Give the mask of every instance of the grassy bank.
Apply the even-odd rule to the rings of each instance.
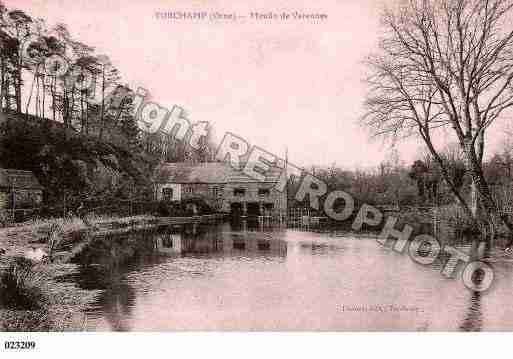
[[[404,225],[408,225],[413,228],[413,235],[424,234],[434,235],[441,243],[451,245],[470,243],[478,237],[481,238],[482,234],[478,228],[476,228],[473,222],[465,213],[459,205],[455,204],[448,204],[429,211],[421,210],[414,207],[406,208],[394,213],[387,214],[388,217],[393,217],[397,218],[395,228],[400,229],[404,228]],[[500,231],[497,233],[500,239],[504,233]],[[384,220],[380,229],[384,225]]]
[[[150,216],[127,217],[123,218],[100,216],[89,216],[83,220],[78,218],[39,220],[35,220],[7,228],[0,229],[0,247],[5,251],[0,257],[0,331],[50,331],[83,330],[86,326],[83,310],[93,303],[99,293],[94,291],[83,290],[73,283],[63,281],[58,278],[78,273],[78,266],[68,261],[80,252],[84,245],[84,238],[92,237],[76,235],[85,232],[93,233],[99,229],[113,226],[125,228],[150,221],[154,218]]]
[[[92,291],[82,290],[72,283],[58,281],[59,276],[76,272],[76,266],[64,264],[52,264],[36,263],[24,257],[10,257],[2,261],[2,270],[0,274],[0,331],[75,331],[85,329],[85,318],[83,311],[89,304],[93,302],[99,293]]]
[[[426,234],[434,236],[445,244],[460,244],[472,241],[478,233],[475,232],[472,222],[465,214],[458,205],[452,204],[450,205],[441,206],[435,211],[428,211],[421,208],[411,207],[402,208],[397,211],[393,211],[385,212],[382,221],[377,225],[368,225],[364,224],[357,234],[351,227],[356,217],[351,218],[338,226],[333,225],[347,236],[356,237],[375,237],[379,235],[383,229],[386,223],[389,218],[397,218],[393,228],[401,230],[407,225],[412,228],[412,236]]]

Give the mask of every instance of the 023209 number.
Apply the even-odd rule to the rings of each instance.
[[[4,348],[8,350],[30,350],[35,349],[36,345],[37,344],[33,341],[5,341],[4,344]]]

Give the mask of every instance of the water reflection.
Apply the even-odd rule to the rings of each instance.
[[[282,239],[283,233],[278,232],[269,232],[259,231],[259,226],[251,227],[247,227],[247,223],[240,225],[236,225],[234,229],[231,224],[220,224],[216,226],[204,226],[196,224],[188,225],[178,228],[169,228],[163,229],[154,235],[155,250],[161,254],[180,256],[193,256],[197,255],[218,256],[228,256],[232,255],[237,256],[243,255],[249,257],[256,256],[285,257],[287,253],[287,247],[286,242]],[[242,232],[239,232],[240,228],[244,228]]]
[[[72,277],[82,288],[92,290],[103,290],[94,307],[101,308],[109,325],[111,330],[120,331],[130,331],[129,319],[136,300],[136,291],[125,279],[125,273],[136,269],[147,263],[148,258],[158,258],[152,255],[152,246],[148,240],[148,234],[140,234],[140,240],[136,240],[132,235],[116,236],[95,240],[88,249],[84,251],[74,260],[80,264],[80,272]]]
[[[98,304],[100,305],[110,326],[113,331],[127,331],[131,330],[129,318],[131,314],[131,310],[135,301],[135,290],[128,284],[121,281],[107,288],[103,295],[101,297]]]
[[[95,305],[87,314],[91,330],[393,330],[450,330],[477,331],[509,325],[513,328],[513,314],[505,305],[513,293],[513,288],[502,286],[500,291],[484,294],[467,291],[459,280],[443,278],[438,268],[420,266],[405,255],[400,255],[376,243],[375,239],[335,237],[327,233],[316,233],[284,229],[250,222],[238,222],[213,225],[190,225],[171,227],[96,240],[75,259],[81,272],[72,279],[85,289],[101,289],[102,293]],[[419,311],[393,311],[386,313],[369,310],[363,313],[343,311],[339,308],[359,305],[368,308],[375,306],[418,307]],[[483,254],[476,246],[460,247],[474,258]],[[513,280],[510,267],[500,271],[503,283]]]
[[[287,254],[287,244],[281,239],[283,232],[264,233],[262,227],[245,224],[235,225],[235,231],[229,224],[209,225],[193,224],[175,227],[168,227],[149,232],[140,232],[97,239],[73,261],[81,265],[79,273],[67,278],[63,276],[62,280],[72,280],[78,283],[82,288],[92,290],[103,290],[91,312],[93,318],[95,313],[101,312],[104,320],[108,323],[109,330],[118,331],[131,331],[130,318],[137,299],[136,291],[127,279],[128,274],[144,270],[151,270],[151,267],[167,262],[173,258],[202,257],[209,258],[250,257],[273,258],[284,258]],[[238,232],[241,228],[244,232]]]
[[[483,322],[482,322],[481,299],[481,293],[479,292],[473,291],[469,293],[470,302],[469,305],[468,310],[462,323],[459,328],[464,331],[481,331]]]

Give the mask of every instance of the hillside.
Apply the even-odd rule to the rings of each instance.
[[[45,188],[45,199],[48,204],[59,203],[65,194],[70,199],[99,198],[105,199],[114,196],[123,198],[137,190],[142,191],[148,188],[148,174],[151,170],[153,159],[139,151],[137,146],[104,140],[82,134],[70,129],[66,129],[58,122],[47,120],[37,120],[29,116],[11,113],[7,115],[0,115],[0,167],[33,171],[40,182]]]

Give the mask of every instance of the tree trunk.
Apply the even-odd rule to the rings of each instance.
[[[56,115],[56,76],[54,76],[53,80],[53,84],[51,85],[52,103],[52,120],[55,121]]]
[[[3,113],[4,108],[3,105],[4,100],[5,80],[5,72],[6,70],[5,65],[5,61],[4,57],[0,57],[0,62],[1,60],[0,67],[1,74],[0,83],[0,113]]]
[[[479,191],[478,193],[477,187],[473,180],[472,181],[471,185],[470,200],[470,206],[473,216],[477,218],[481,215],[480,210]]]
[[[482,169],[475,152],[472,142],[470,140],[465,142],[465,147],[464,151],[469,172],[476,191],[477,202],[477,210],[481,209],[485,212],[479,217],[477,217],[478,221],[482,224],[481,230],[484,231],[487,225],[491,225],[494,234],[496,234],[503,224],[506,228],[508,233],[507,234],[511,242],[513,231],[513,225],[506,215],[502,216],[492,196],[490,189],[483,173]]]
[[[37,77],[37,70],[36,68],[31,86],[25,109],[25,117],[28,121],[28,112],[29,108],[32,98],[34,87]],[[37,109],[37,104],[36,107]]]
[[[11,105],[9,93],[9,86],[10,76],[6,76],[6,79],[4,85],[4,90],[5,108],[7,111],[8,113],[11,109]]]
[[[474,216],[478,219],[482,214],[480,208],[481,208],[479,192],[476,185],[473,180],[471,184],[470,205],[471,209]],[[484,152],[484,131],[481,131],[478,136],[476,142],[477,152],[476,154],[477,162],[482,169],[482,163]],[[467,164],[467,170],[469,170],[469,166]],[[468,146],[470,147],[470,143]]]
[[[84,104],[84,95],[82,91],[80,94],[80,121],[81,123],[80,128],[80,132],[83,133],[84,133],[85,125]]]
[[[105,65],[103,65],[102,70],[102,84],[101,103],[100,120],[99,139],[102,139],[104,127],[104,122],[105,102]]]
[[[45,102],[46,92],[45,88],[46,77],[43,71],[42,84],[42,120],[45,120]]]
[[[36,109],[35,111],[36,119],[39,119],[41,113],[40,108],[41,104],[40,103],[40,77],[38,74],[37,78],[36,87]]]
[[[477,225],[477,219],[473,216],[472,212],[467,203],[460,193],[458,189],[452,181],[444,162],[438,153],[435,149],[428,134],[421,133],[422,137],[430,152],[433,157],[437,163],[441,171],[442,176],[448,185],[451,191],[459,203],[465,214],[469,218],[474,222],[474,225]]]
[[[16,106],[16,110],[18,113],[22,113],[22,93],[21,89],[22,83],[22,64],[21,55],[18,61],[18,67],[15,73],[15,79],[16,77],[15,86],[15,92]]]
[[[71,98],[69,102],[70,109],[69,110],[69,114],[70,118],[69,121],[69,126],[72,127],[73,127],[73,123],[75,106],[75,87],[73,86],[71,90]]]
[[[21,96],[21,76],[18,74],[16,74],[15,77],[14,86],[15,90],[15,94],[16,110],[18,113],[22,113]]]
[[[86,107],[85,112],[85,134],[88,135],[89,133],[89,124],[88,120],[89,112],[89,105],[88,107],[89,102],[87,100],[85,103]]]
[[[65,131],[69,128],[69,103],[68,92],[65,85],[63,85],[63,109],[62,107],[63,120]]]

